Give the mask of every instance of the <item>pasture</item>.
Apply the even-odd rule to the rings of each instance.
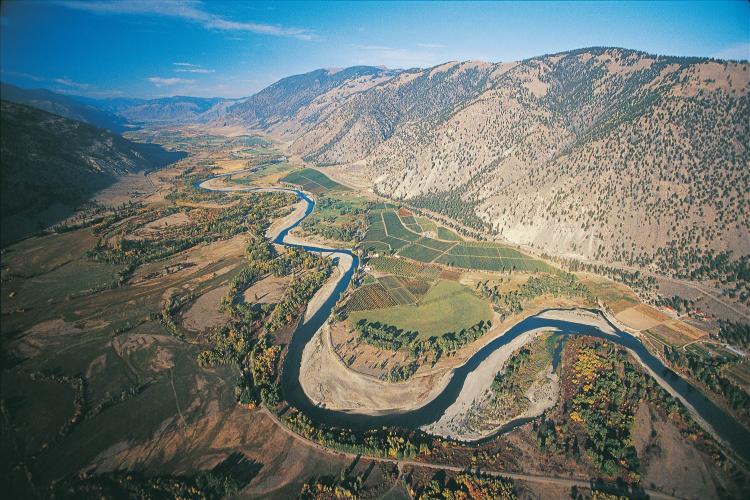
[[[425,339],[434,336],[439,336],[448,332],[456,332],[473,325],[483,320],[490,320],[492,316],[492,311],[488,303],[474,295],[468,288],[454,281],[440,280],[415,304],[404,305],[374,310],[366,310],[354,312],[349,317],[353,325],[362,318],[372,322],[378,321],[384,324],[393,325],[406,331],[419,331],[419,338]]]
[[[283,182],[299,185],[305,191],[317,194],[323,193],[334,190],[347,190],[349,189],[332,180],[324,174],[316,170],[307,168],[301,170],[295,171],[280,179]]]

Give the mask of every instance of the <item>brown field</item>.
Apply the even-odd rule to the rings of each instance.
[[[462,273],[461,271],[455,270],[445,269],[441,271],[440,278],[449,280],[458,281],[460,280]]]
[[[251,303],[270,304],[277,303],[283,296],[291,277],[287,276],[283,277],[276,277],[271,275],[254,284],[245,291],[243,296],[246,303]]]
[[[701,453],[682,437],[678,429],[649,405],[643,402],[637,410],[633,431],[633,443],[643,464],[643,484],[670,492],[678,498],[717,498],[721,483],[717,484],[716,467],[705,454]]]
[[[228,173],[244,169],[248,167],[248,160],[244,159],[231,159],[227,160],[222,160],[216,161],[216,167],[217,173]]]
[[[186,311],[183,315],[183,327],[194,332],[200,332],[223,325],[227,322],[228,318],[225,314],[219,311],[219,306],[222,298],[226,293],[228,286],[220,286],[209,291],[201,295]]]
[[[669,320],[670,318],[649,306],[641,303],[640,305],[622,310],[616,313],[615,317],[627,326],[636,330],[646,330]]]
[[[586,284],[593,294],[604,302],[610,310],[616,313],[637,305],[640,301],[634,292],[628,287],[603,277],[587,273],[575,273],[581,281]]]

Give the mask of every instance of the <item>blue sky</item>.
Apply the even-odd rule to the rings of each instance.
[[[394,67],[427,67],[451,60],[506,61],[589,46],[619,46],[660,54],[750,59],[750,4],[746,2],[505,2],[501,3],[339,2],[222,2],[135,0],[126,2],[62,0],[2,1],[0,44],[2,80],[26,87],[41,87],[95,97],[184,95],[244,97],[283,77],[323,67],[341,67],[364,64]]]

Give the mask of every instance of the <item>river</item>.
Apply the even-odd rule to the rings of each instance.
[[[519,336],[536,329],[550,330],[562,335],[581,334],[604,339],[624,347],[650,372],[661,386],[684,403],[703,426],[746,461],[750,461],[750,431],[684,379],[676,374],[646,349],[639,339],[615,326],[598,311],[586,311],[598,315],[607,326],[606,330],[590,324],[546,317],[551,310],[528,317],[515,325],[480,349],[462,365],[456,368],[443,391],[420,408],[408,411],[371,415],[349,411],[332,410],[318,406],[307,397],[300,383],[300,371],[304,349],[316,332],[327,320],[338,299],[348,286],[359,263],[357,256],[347,249],[335,249],[285,242],[287,234],[314,210],[315,201],[304,192],[292,188],[212,187],[212,181],[248,170],[219,175],[195,184],[204,189],[227,192],[256,192],[283,191],[293,193],[307,205],[304,215],[281,230],[273,239],[274,243],[320,253],[347,254],[352,256],[352,265],[340,277],[336,286],[316,313],[296,329],[287,352],[281,372],[281,390],[283,398],[292,406],[301,410],[315,421],[331,425],[361,430],[392,426],[417,428],[437,421],[457,399],[463,388],[466,377],[493,353]]]

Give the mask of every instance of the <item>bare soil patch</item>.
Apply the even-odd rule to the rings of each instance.
[[[278,303],[283,296],[286,289],[291,279],[291,276],[286,276],[278,277],[271,275],[257,282],[247,289],[243,294],[244,302],[250,304],[254,303],[263,304],[273,304]]]
[[[219,307],[222,297],[227,293],[228,286],[220,286],[209,291],[201,295],[182,316],[183,322],[183,326],[187,329],[194,332],[200,332],[205,330],[223,325],[229,319],[224,313],[219,311]]]
[[[715,466],[688,441],[682,436],[672,423],[666,420],[647,404],[641,403],[638,409],[633,430],[633,443],[642,462],[643,472],[642,484],[647,487],[661,490],[682,498],[719,498],[716,480],[718,473]]]
[[[639,307],[630,307],[615,314],[615,317],[625,325],[636,330],[645,330],[652,328],[666,320],[668,318],[660,319],[655,319],[652,315],[645,312]]]

